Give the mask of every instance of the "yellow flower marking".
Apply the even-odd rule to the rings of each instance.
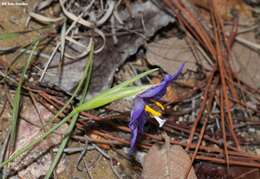
[[[156,105],[162,109],[160,110],[165,110],[164,106],[159,102],[157,101],[153,101],[155,105]]]
[[[150,114],[152,116],[161,116],[161,113],[155,110],[149,106],[147,105],[145,105],[144,110]]]
[[[161,112],[155,110],[149,106],[147,105],[145,105],[144,108],[145,111],[149,113],[152,117],[156,119],[156,120],[159,124],[159,127],[162,127],[166,121],[165,119],[161,119],[160,116],[162,115]],[[160,102],[156,101],[151,101],[156,105],[162,110],[166,109],[164,107]]]

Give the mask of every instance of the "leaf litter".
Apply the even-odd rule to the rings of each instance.
[[[107,89],[112,84],[115,71],[125,62],[128,57],[135,55],[140,46],[145,45],[145,41],[150,38],[161,28],[175,21],[174,19],[165,13],[161,11],[154,5],[148,1],[145,3],[140,3],[136,2],[132,4],[132,10],[130,15],[126,9],[118,10],[118,15],[123,23],[122,25],[117,21],[112,25],[116,27],[110,27],[110,23],[108,22],[101,28],[108,32],[104,48],[101,52],[96,54],[94,62],[93,71],[90,87],[90,94],[95,93],[103,89]],[[80,74],[84,63],[83,61],[75,61],[73,64],[63,66],[66,73],[61,74],[61,81],[59,84],[59,72],[57,68],[48,69],[46,74],[43,79],[43,83],[49,85],[56,85],[69,92],[73,89],[80,78]],[[84,37],[83,39],[82,37],[77,41],[84,46],[81,47],[75,44],[68,44],[65,51],[72,56],[75,55],[75,50],[72,49],[77,49],[76,53],[81,53],[86,49],[84,48],[88,42],[88,38]],[[59,62],[60,56],[58,52],[53,58],[54,58],[50,65],[56,67]],[[116,45],[113,39],[114,36],[110,28],[114,29],[117,31],[115,35],[117,39]],[[77,34],[80,37],[88,33],[88,31]],[[65,63],[72,60],[65,60]],[[100,75],[105,74],[107,75]]]
[[[158,135],[161,131],[151,122],[145,128],[145,133],[138,145],[138,150],[143,149],[144,153],[150,148],[143,166],[131,161],[123,151],[120,155],[129,163],[125,167],[134,173],[127,172],[117,167],[124,163],[116,154],[107,158],[107,152],[101,148],[118,151],[123,146],[129,146],[129,129],[126,127],[131,104],[131,98],[124,104],[119,102],[117,105],[88,112],[81,112],[73,139],[84,144],[88,140],[95,149],[94,154],[101,154],[108,165],[97,162],[98,169],[106,166],[104,170],[109,171],[109,178],[118,177],[118,178],[140,176],[143,167],[143,176],[151,176],[157,178],[165,175],[177,178],[187,177],[187,168],[191,169],[193,177],[222,176],[242,178],[256,173],[257,169],[243,169],[239,166],[237,170],[244,171],[240,173],[233,170],[233,165],[248,165],[252,167],[257,166],[258,158],[252,154],[237,151],[232,144],[232,133],[226,132],[226,139],[222,139],[220,118],[221,94],[217,92],[222,85],[216,86],[217,96],[211,105],[214,117],[199,123],[198,131],[194,131],[193,144],[187,138],[192,130],[190,126],[194,125],[200,105],[204,101],[203,89],[207,89],[207,82],[205,77],[209,76],[212,69],[212,56],[198,43],[187,32],[183,40],[172,36],[166,39],[157,38],[158,30],[174,22],[176,17],[169,16],[171,5],[164,11],[169,0],[157,2],[155,7],[150,1],[136,1],[116,3],[112,1],[87,1],[96,8],[95,12],[92,8],[90,13],[80,15],[83,9],[87,4],[82,1],[70,4],[65,1],[49,1],[38,2],[29,18],[30,24],[35,21],[53,24],[57,32],[54,33],[57,38],[49,44],[54,55],[49,66],[42,60],[35,65],[42,64],[46,66],[35,66],[39,69],[35,79],[44,73],[40,88],[25,83],[23,91],[32,90],[36,96],[44,97],[44,106],[53,113],[63,105],[64,101],[76,86],[85,63],[80,59],[87,55],[86,50],[91,37],[95,39],[96,49],[94,64],[94,71],[92,79],[91,97],[99,91],[107,88],[116,83],[117,76],[116,71],[120,71],[129,57],[135,57],[141,46],[147,50],[145,60],[141,59],[143,67],[139,69],[134,66],[134,72],[124,74],[126,79],[150,67],[149,65],[161,67],[162,71],[158,72],[152,77],[152,81],[159,82],[158,76],[163,76],[164,72],[173,73],[179,62],[186,62],[186,70],[181,79],[169,88],[165,98],[167,109],[164,115],[168,121],[163,128],[171,137],[169,141],[165,143],[165,138]],[[260,56],[250,48],[258,47],[253,33],[236,36],[237,41],[232,50],[231,66],[238,78],[244,82],[234,83],[239,86],[245,82],[249,85],[246,89],[240,86],[244,96],[241,105],[237,107],[236,102],[232,101],[232,113],[235,120],[235,129],[238,134],[240,143],[246,152],[258,151],[257,144],[257,138],[252,140],[252,135],[258,135],[257,125],[259,117],[257,91],[252,92],[251,88],[258,88],[258,81],[257,60]],[[235,10],[247,14],[250,9],[246,9],[242,1],[230,1],[226,10],[221,9],[226,2],[219,3],[221,17],[229,23],[233,21],[232,6],[237,3]],[[21,172],[25,178],[35,178],[46,173],[45,167],[51,159],[49,155],[42,166],[43,171],[30,170],[31,166],[38,167],[37,162]],[[101,177],[101,175],[95,175],[93,168],[82,163],[88,177]],[[223,164],[232,165],[230,172],[227,176],[226,166],[220,168],[218,164],[212,166],[203,160]],[[64,36],[65,29],[77,21],[79,21],[71,32]],[[27,127],[23,127],[24,120],[22,120],[20,126],[24,128],[20,132],[29,132],[32,124],[27,122]],[[48,10],[55,6],[58,10],[50,16]],[[39,56],[45,56],[50,61],[50,51],[46,51]],[[139,85],[150,80],[150,78],[137,81]],[[64,150],[69,151],[73,149],[69,144]],[[228,154],[223,152],[223,145],[227,147]],[[66,115],[71,110],[67,108],[62,115]],[[193,6],[189,6],[193,12],[198,10]],[[9,80],[16,75],[7,74]],[[211,8],[210,4],[206,4],[206,11]],[[194,57],[194,51],[199,52],[199,56]],[[165,155],[172,157],[172,164]],[[166,165],[157,164],[153,161],[166,163]],[[159,143],[162,147],[156,147],[153,143]],[[208,121],[209,125],[204,130],[203,127]],[[34,134],[25,134],[30,139]],[[1,64],[1,75],[5,66]],[[190,74],[195,75],[194,79],[190,79]],[[206,12],[203,16],[206,20],[208,15]],[[79,147],[80,151],[85,151],[84,147]],[[215,176],[210,175],[210,171],[214,171]],[[101,144],[95,148],[93,143]],[[53,46],[60,44],[54,51]],[[232,83],[228,83],[228,87],[232,88]],[[97,170],[99,174],[107,172]],[[64,23],[63,19],[67,19],[65,27]],[[69,161],[72,167],[73,169],[73,161]],[[178,172],[170,173],[178,168]],[[66,173],[64,177],[68,177],[70,173]],[[76,99],[70,106],[77,103]],[[17,48],[2,48],[13,50]],[[186,152],[181,148],[186,146]],[[61,166],[66,161],[62,159]],[[187,1],[183,1],[185,5],[188,5]],[[244,159],[250,161],[243,163]],[[204,24],[208,25],[207,19]],[[247,95],[248,92],[254,95]],[[155,12],[159,16],[154,16]],[[202,114],[207,116],[207,112]],[[23,135],[18,133],[18,137]],[[208,59],[211,63],[206,62]],[[62,172],[58,169],[58,173]]]

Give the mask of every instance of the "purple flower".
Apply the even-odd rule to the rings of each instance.
[[[135,146],[137,139],[138,133],[142,134],[144,131],[144,126],[147,120],[149,115],[154,118],[155,118],[158,123],[159,123],[159,127],[162,127],[166,120],[160,118],[161,114],[160,112],[155,110],[151,108],[148,104],[152,102],[154,103],[163,110],[164,110],[164,108],[162,104],[157,101],[161,99],[164,95],[165,95],[167,87],[171,82],[177,78],[182,71],[184,67],[184,64],[182,64],[174,75],[168,75],[170,74],[165,75],[163,81],[162,79],[161,83],[148,89],[140,94],[136,96],[131,114],[130,120],[129,127],[131,131],[131,138],[130,153],[133,153],[135,150]]]

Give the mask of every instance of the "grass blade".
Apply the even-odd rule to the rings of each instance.
[[[25,76],[28,69],[33,59],[33,53],[36,49],[39,42],[38,40],[37,42],[35,42],[33,46],[32,51],[23,70],[20,81],[19,82],[18,86],[15,93],[15,96],[12,103],[13,104],[12,115],[11,130],[10,147],[10,148],[12,152],[15,148],[16,138],[17,132],[17,128],[19,121],[20,102],[21,100],[21,91],[23,83],[26,77]]]
[[[59,71],[59,84],[61,84],[63,74],[64,62],[64,54],[65,50],[66,34],[66,21],[65,21],[62,27],[61,32],[61,44],[60,49],[61,47],[60,51],[61,49],[60,56],[60,60],[58,69]]]
[[[109,95],[109,93],[114,93],[125,87],[129,86],[130,85],[134,82],[154,72],[158,70],[158,68],[150,70],[149,70],[138,75],[137,75],[131,79],[128,80],[116,86],[111,89],[105,90],[98,95],[100,96],[104,94],[105,95]]]
[[[62,27],[61,32],[61,51],[60,58],[63,59],[65,48],[65,44],[66,38],[65,40],[66,36],[66,21],[65,21]]]
[[[51,134],[60,127],[68,121],[75,113],[72,112],[57,124],[52,127],[51,129],[46,132],[42,134],[37,138],[35,139],[30,143],[17,150],[13,153],[12,154],[9,158],[0,164],[0,168],[1,168],[5,165],[14,160],[21,155],[30,150],[37,144],[48,137]]]
[[[89,110],[105,105],[115,100],[118,100],[122,98],[136,95],[151,87],[152,85],[148,85],[132,87],[126,87],[125,83],[126,84],[128,84],[133,79],[126,81],[122,87],[122,85],[117,89],[113,88],[104,92],[103,93],[80,105],[72,111],[69,115],[64,118],[58,123],[55,125],[48,131],[42,134],[37,138],[35,139],[30,143],[24,146],[13,153],[7,160],[0,164],[0,168],[12,161],[24,153],[30,150],[35,145],[39,143],[43,140],[45,139],[56,130],[64,124],[72,117],[82,111]],[[134,79],[140,79],[140,75],[144,74],[148,74],[150,73],[146,72],[136,76],[139,78],[135,77]],[[105,94],[109,94],[110,95],[105,95]],[[57,118],[57,113],[56,116]]]
[[[76,112],[80,112],[85,111],[103,106],[113,101],[121,99],[126,97],[133,96],[140,93],[149,88],[153,86],[154,85],[142,85],[144,86],[126,87],[122,88],[117,90],[117,91],[112,92],[108,91],[104,94],[98,95],[85,103],[80,105],[76,108],[73,110]]]
[[[20,34],[21,33],[14,32],[10,32],[8,33],[0,34],[0,41],[3,40],[7,40],[17,38]]]
[[[68,133],[67,134],[60,144],[59,149],[55,156],[54,160],[51,165],[46,174],[45,179],[49,179],[60,160],[62,156],[64,149],[66,146],[70,138],[72,132],[75,127],[79,114],[80,113],[75,113],[77,114],[74,114],[68,129],[66,133]],[[87,92],[90,80],[92,69],[93,61],[93,57],[94,49],[93,45],[92,45],[89,56],[88,56],[85,69],[83,75],[83,76],[78,86],[80,87],[78,88],[82,88],[83,84],[85,84],[85,86],[83,90],[83,94],[81,100],[80,99],[80,104],[82,104],[84,102]]]

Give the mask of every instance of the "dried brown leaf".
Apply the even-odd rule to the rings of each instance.
[[[155,145],[152,146],[145,158],[143,169],[143,175],[144,179],[182,179],[184,178],[187,171],[191,162],[191,161],[188,155],[181,146],[176,145],[170,146],[169,144],[165,144],[160,148],[159,146]],[[192,168],[189,174],[188,179],[197,179],[193,168]]]
[[[240,80],[244,81],[245,82],[255,88],[259,88],[260,86],[260,73],[259,69],[260,63],[260,56],[259,52],[249,48],[249,47],[240,43],[236,42],[234,45],[233,50],[233,57],[231,61],[232,68]],[[238,36],[249,41],[257,44],[257,42],[254,36],[253,32],[249,33],[248,33],[241,35]]]
[[[215,0],[216,2],[216,11],[220,14],[223,19],[227,20],[231,20],[233,17],[234,12],[235,12],[241,16],[246,17],[252,17],[252,15],[250,7],[247,5],[241,0]],[[208,10],[211,8],[210,5],[209,0],[191,0],[191,2],[198,6]]]
[[[151,65],[155,65],[160,67],[168,73],[173,74],[178,68],[180,64],[185,62],[186,63],[185,68],[187,68],[195,70],[196,66],[195,65],[196,60],[190,48],[187,44],[185,40],[181,39],[179,39],[176,37],[171,37],[173,38],[163,39],[157,42],[153,42],[149,44],[148,43],[146,57],[148,61]]]

